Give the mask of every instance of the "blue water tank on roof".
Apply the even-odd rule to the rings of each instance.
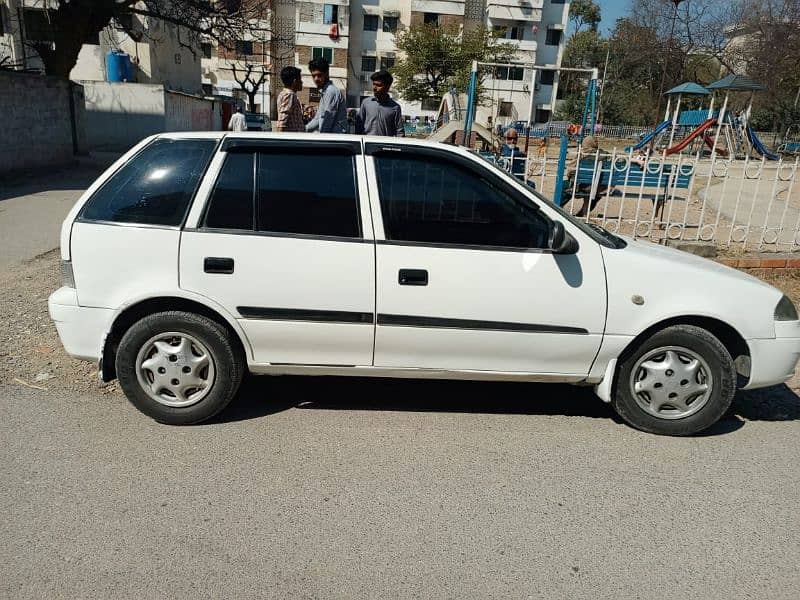
[[[132,81],[132,65],[130,57],[127,53],[118,51],[109,51],[106,60],[106,67],[107,81],[114,82]]]

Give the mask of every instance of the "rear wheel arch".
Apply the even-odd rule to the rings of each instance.
[[[116,316],[107,334],[103,347],[101,370],[102,381],[110,381],[116,378],[116,356],[119,344],[126,331],[136,322],[149,315],[162,312],[173,311],[183,311],[202,315],[222,325],[228,332],[242,358],[246,361],[249,346],[244,335],[236,325],[218,311],[198,301],[182,297],[163,296],[145,299],[128,306]]]

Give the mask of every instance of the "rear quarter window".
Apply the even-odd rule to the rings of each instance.
[[[99,221],[170,226],[179,226],[183,221],[194,193],[207,166],[217,142],[210,139],[157,139],[148,145],[132,158],[120,169],[92,196],[83,209],[79,218],[85,221]]]

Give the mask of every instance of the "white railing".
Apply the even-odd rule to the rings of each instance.
[[[676,240],[705,242],[722,248],[746,251],[783,252],[800,251],[800,187],[797,183],[800,158],[771,161],[763,159],[732,160],[718,156],[714,159],[683,155],[647,157],[617,150],[610,153],[581,154],[579,149],[569,150],[562,196],[559,203],[570,213],[588,222],[596,223],[615,233],[657,242]],[[524,178],[546,197],[553,200],[558,172],[558,158],[531,147],[525,161]],[[511,160],[501,158],[496,161],[501,168],[512,171]],[[516,164],[516,173],[523,170]]]

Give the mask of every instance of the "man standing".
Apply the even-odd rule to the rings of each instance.
[[[292,66],[282,68],[280,76],[285,88],[279,94],[277,98],[277,108],[278,112],[277,125],[278,132],[301,132],[305,131],[303,120],[302,106],[296,93],[302,89],[302,79],[300,69]]]
[[[371,77],[374,96],[363,101],[356,119],[356,133],[361,134],[381,136],[405,136],[402,117],[401,106],[389,96],[389,91],[394,78],[388,71],[382,70],[374,73]]]
[[[329,80],[329,62],[324,58],[320,57],[309,62],[309,70],[313,80],[322,95],[319,106],[314,117],[306,126],[306,131],[310,132],[317,131],[321,133],[346,133],[346,105],[343,93]]]
[[[246,118],[242,112],[242,108],[239,106],[237,106],[234,113],[230,119],[228,129],[235,132],[241,132],[247,130]]]

